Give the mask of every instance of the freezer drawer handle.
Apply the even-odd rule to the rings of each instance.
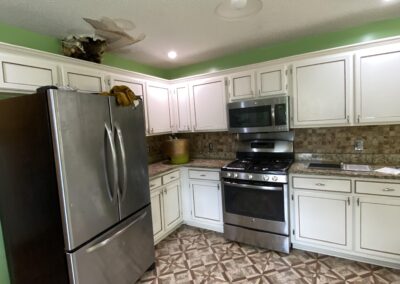
[[[113,240],[122,234],[135,224],[145,218],[147,214],[147,211],[146,211],[143,213],[137,218],[129,224],[108,238],[104,240],[100,241],[86,250],[87,253],[90,253],[106,245]]]
[[[105,131],[106,137],[107,137],[105,142],[106,146],[106,152],[108,148],[107,145],[107,140],[111,150],[112,160],[112,183],[110,184],[108,169],[108,162],[106,158],[106,161],[107,181],[109,197],[112,203],[115,203],[117,200],[116,196],[117,192],[116,192],[118,185],[118,176],[117,163],[117,159],[116,152],[114,144],[112,140],[112,133],[110,129],[106,123],[105,126]]]
[[[115,135],[116,143],[118,146],[119,153],[118,154],[120,155],[121,167],[119,167],[122,171],[122,178],[118,180],[120,190],[121,200],[121,201],[125,199],[127,188],[127,172],[126,159],[126,155],[123,138],[122,132],[118,124],[116,123],[114,124],[116,133]]]

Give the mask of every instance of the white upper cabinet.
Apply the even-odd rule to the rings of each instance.
[[[265,96],[283,94],[287,94],[287,68],[283,65],[276,66],[271,66],[263,68],[256,70],[256,74],[258,93],[259,96]]]
[[[155,83],[149,81],[147,82],[146,103],[147,108],[148,124],[149,134],[157,134],[162,133],[171,132],[172,128],[171,112],[171,108],[169,87],[166,85]]]
[[[175,113],[174,119],[175,121],[174,126],[174,131],[187,132],[191,130],[190,106],[189,93],[189,88],[187,84],[180,85],[174,85],[174,92],[173,96],[174,100],[174,115]]]
[[[352,57],[348,55],[340,56],[328,56],[298,61],[293,64],[293,103],[294,127],[327,126],[340,126],[351,124],[352,106],[351,101],[353,97],[352,92]]]
[[[253,98],[255,94],[255,88],[254,71],[253,70],[232,74],[228,77],[229,93],[229,100],[232,101],[241,100],[246,99]]]
[[[82,92],[99,93],[106,90],[105,81],[105,73],[94,69],[67,65],[63,65],[62,70],[63,80],[63,84],[70,87]]]
[[[135,95],[140,97],[142,98],[142,102],[145,103],[145,97],[146,85],[145,81],[138,80],[127,76],[111,75],[107,80],[109,89],[110,89],[115,86],[122,85],[124,85],[128,87],[133,91]],[[145,120],[146,124],[145,126],[146,128],[146,133],[150,132],[149,131],[148,126],[148,122],[147,109],[148,108],[144,107]]]
[[[194,131],[223,130],[227,130],[226,103],[226,97],[225,80],[221,77],[214,78],[196,81],[190,85],[191,101],[191,108],[192,122]]]
[[[400,70],[400,45],[396,44],[372,49],[364,50],[356,53],[356,73],[355,83],[356,89],[356,122],[360,124],[400,123],[400,82],[399,78]]]
[[[24,57],[8,55],[0,55],[0,62],[1,66],[0,71],[0,88],[25,91],[35,91],[38,87],[50,85],[58,85],[58,77],[57,66],[53,63],[51,61],[34,59],[30,57]]]

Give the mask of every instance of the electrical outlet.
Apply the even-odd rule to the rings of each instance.
[[[359,151],[360,152],[364,150],[364,140],[362,139],[357,139],[354,144],[354,149],[355,151]]]
[[[209,152],[212,152],[213,150],[213,143],[209,143],[208,146]]]

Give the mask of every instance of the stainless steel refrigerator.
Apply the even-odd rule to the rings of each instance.
[[[145,138],[143,104],[136,107],[123,107],[116,105],[115,98],[96,95],[51,89],[41,91],[36,94],[17,97],[0,101],[0,216],[11,283],[54,283],[105,284],[134,283],[154,262],[154,249],[148,181],[147,150]]]

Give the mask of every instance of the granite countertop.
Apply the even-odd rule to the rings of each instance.
[[[289,173],[294,174],[298,174],[321,175],[326,175],[339,176],[350,177],[371,178],[392,179],[396,179],[400,180],[400,175],[386,174],[373,171],[388,165],[369,165],[373,170],[368,172],[360,171],[337,170],[331,169],[309,169],[308,166],[309,162],[296,162],[292,164],[289,170]]]
[[[171,164],[167,161],[163,161],[155,163],[149,164],[149,177],[153,177],[159,174],[161,174],[168,171],[182,167],[188,167],[211,168],[220,168],[228,163],[232,161],[233,160],[209,159],[193,159],[188,162],[188,163],[177,165]]]

